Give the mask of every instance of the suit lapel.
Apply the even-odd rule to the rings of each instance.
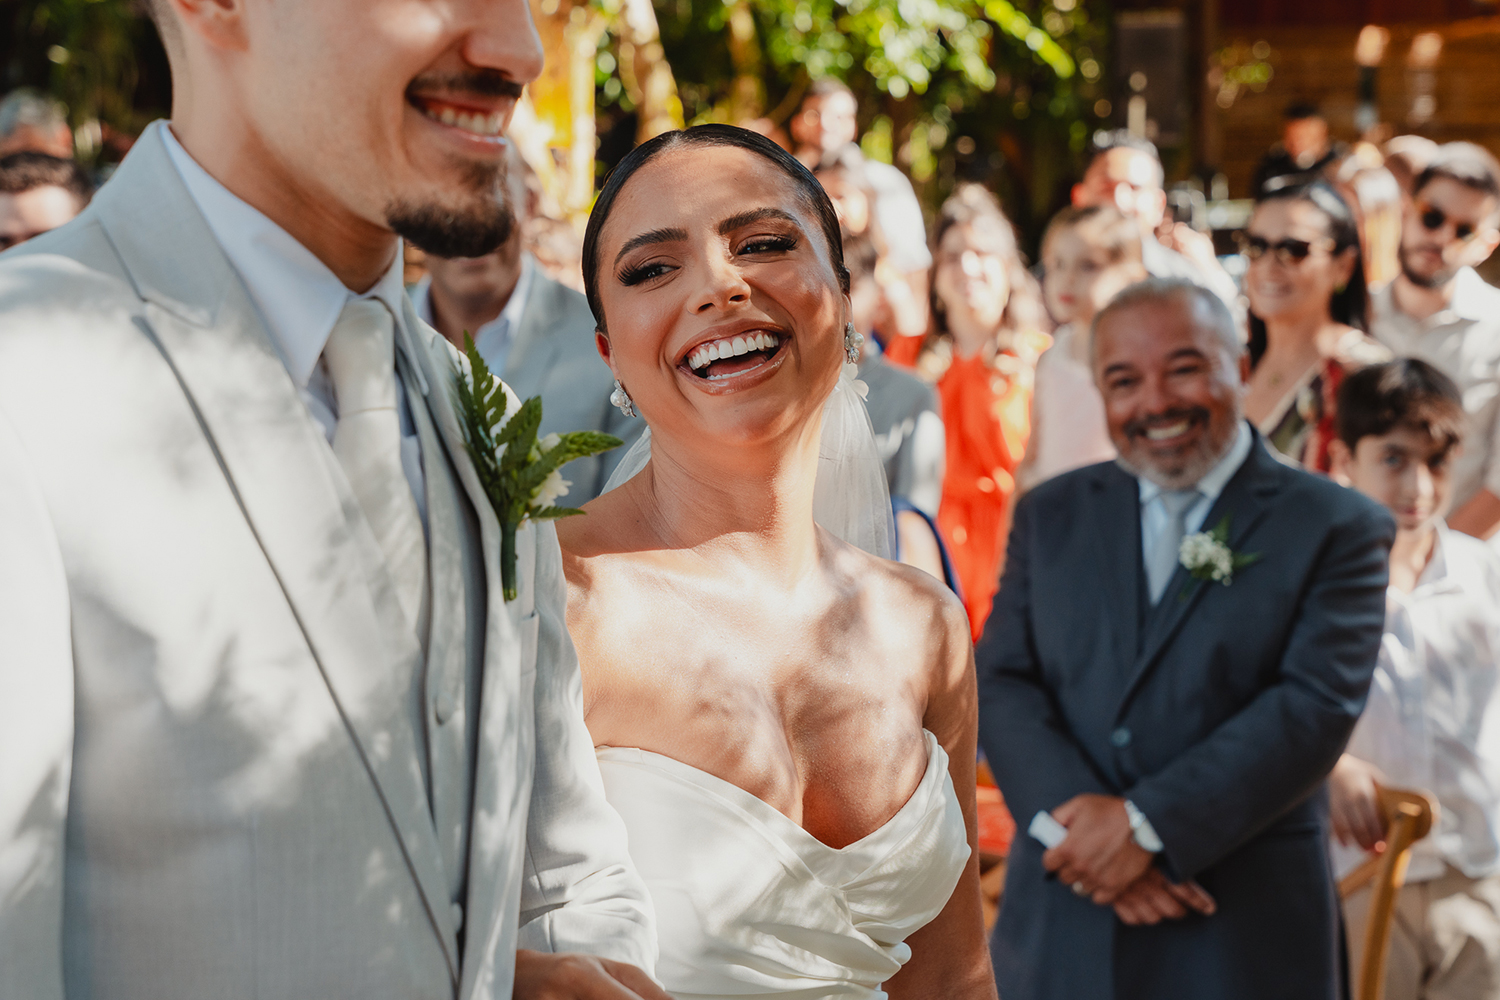
[[[1095,544],[1105,570],[1106,600],[1114,643],[1115,661],[1123,666],[1134,662],[1138,646],[1140,565],[1141,561],[1139,488],[1135,479],[1115,466],[1100,467],[1091,486],[1096,493]]]
[[[421,670],[421,651],[405,628],[374,540],[324,438],[302,402],[243,287],[179,179],[157,132],[149,131],[96,202],[102,226],[145,303],[145,321],[194,408],[244,514],[282,588],[381,801],[455,977],[458,969],[456,944],[445,900],[440,862],[409,713],[413,677]]]
[[[500,526],[467,452],[451,388],[457,356],[434,330],[419,321],[409,303],[405,310],[406,348],[421,378],[429,412],[479,519],[487,593],[487,608],[471,824],[466,942],[459,997],[467,1000],[483,990],[497,975],[497,957],[514,940],[518,917],[517,905],[535,750],[531,706],[522,701],[521,664],[520,623],[535,613],[534,579],[536,555],[536,531],[528,526],[517,534],[517,601],[504,602],[499,569]],[[512,394],[511,407],[518,405]]]
[[[1267,514],[1272,499],[1281,487],[1281,467],[1266,451],[1262,440],[1257,432],[1249,455],[1212,506],[1200,530],[1210,530],[1226,516],[1230,519],[1228,544],[1232,551],[1242,552],[1244,542]],[[1179,564],[1163,593],[1162,598],[1147,619],[1144,644],[1138,657],[1121,706],[1130,698],[1192,611],[1210,590],[1224,585],[1194,578]]]

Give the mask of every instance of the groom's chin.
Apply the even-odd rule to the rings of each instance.
[[[387,225],[407,242],[428,254],[443,258],[478,258],[493,252],[509,240],[516,226],[515,216],[508,203],[497,201],[463,212],[434,205],[416,205],[393,203],[386,211]]]

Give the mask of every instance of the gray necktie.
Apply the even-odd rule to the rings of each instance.
[[[1158,603],[1179,562],[1181,543],[1185,533],[1185,514],[1203,496],[1196,488],[1179,491],[1164,491],[1158,496],[1168,516],[1167,521],[1152,551],[1146,567],[1149,590],[1152,604]]]
[[[350,300],[343,309],[322,353],[336,394],[339,412],[332,448],[342,466],[356,498],[382,550],[400,604],[413,631],[417,630],[426,583],[426,543],[417,507],[401,462],[401,437],[395,384],[394,323],[388,308],[375,299]]]

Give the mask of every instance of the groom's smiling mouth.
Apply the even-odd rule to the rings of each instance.
[[[428,119],[456,129],[475,137],[503,144],[502,134],[507,120],[507,109],[489,110],[472,103],[451,101],[433,97],[410,95],[408,99],[410,104]]]
[[[717,333],[692,345],[679,359],[678,368],[687,374],[714,387],[738,387],[755,376],[768,374],[780,365],[791,337],[783,331],[765,326],[759,326]]]

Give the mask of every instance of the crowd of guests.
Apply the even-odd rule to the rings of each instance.
[[[1460,954],[1440,970],[1452,984],[1500,983],[1500,767],[1495,690],[1500,668],[1500,553],[1483,543],[1500,531],[1500,293],[1474,271],[1500,244],[1500,164],[1480,146],[1399,136],[1380,149],[1338,147],[1314,107],[1291,108],[1284,140],[1257,172],[1254,210],[1239,237],[1244,276],[1238,282],[1220,263],[1210,236],[1168,216],[1163,166],[1151,143],[1123,131],[1096,134],[1070,204],[1048,223],[1034,267],[997,199],[977,184],[960,185],[929,224],[905,175],[860,153],[855,95],[834,80],[811,86],[789,128],[792,151],[823,185],[840,215],[854,324],[865,337],[860,370],[896,513],[898,556],[946,581],[963,600],[977,642],[994,603],[1017,499],[1060,474],[1116,457],[1093,364],[1096,319],[1122,291],[1149,277],[1186,280],[1222,300],[1248,347],[1244,415],[1285,461],[1331,477],[1386,506],[1396,520],[1386,634],[1369,706],[1330,781],[1335,835],[1346,870],[1383,838],[1374,789],[1388,781],[1433,792],[1444,810],[1437,834],[1422,846],[1400,906],[1413,917],[1396,943],[1390,997],[1431,995],[1434,954]],[[644,425],[612,404],[613,379],[595,352],[595,321],[579,285],[577,232],[543,210],[543,195],[524,162],[514,154],[509,182],[518,225],[498,251],[476,260],[426,258],[410,289],[418,314],[456,345],[471,334],[480,352],[519,394],[544,399],[543,433],[592,427],[634,442]],[[22,90],[0,101],[0,251],[64,223],[88,205],[94,181],[75,161],[63,108],[40,94]],[[626,448],[570,466],[570,504],[597,497]],[[1366,903],[1357,895],[1347,907],[1351,941],[1357,941]]]

